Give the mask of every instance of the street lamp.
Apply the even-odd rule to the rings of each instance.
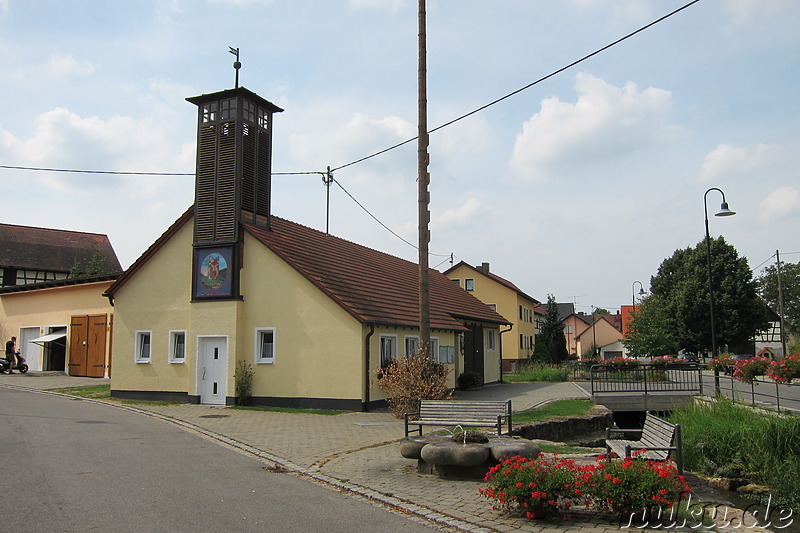
[[[632,287],[632,306],[635,307],[635,295],[638,293],[635,293],[635,285],[638,283],[640,287],[640,292],[639,290],[638,294],[640,298],[646,294],[643,288],[643,283],[637,280],[633,282]]]
[[[707,197],[708,193],[712,191],[718,191],[722,196],[722,202],[720,207],[720,211],[715,214],[715,216],[722,217],[735,215],[736,213],[730,210],[726,201],[724,193],[721,189],[713,187],[707,190],[704,195],[705,231],[709,286],[709,293],[711,328],[712,359],[717,356],[715,321],[715,304],[713,288],[713,279],[711,257],[710,240],[708,220]]]

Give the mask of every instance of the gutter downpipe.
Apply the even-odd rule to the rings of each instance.
[[[370,341],[375,329],[375,324],[369,324],[370,329],[365,338],[365,400],[363,408],[362,407],[363,412],[369,412],[370,410],[369,406],[370,402],[370,351]]]
[[[502,357],[503,347],[503,334],[508,332],[512,330],[514,325],[510,324],[507,330],[500,330],[499,340],[500,358],[499,357],[500,365],[500,374],[499,372],[500,377],[499,381],[502,383],[504,382],[503,379]]]

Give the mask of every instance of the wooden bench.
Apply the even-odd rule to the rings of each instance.
[[[448,427],[460,425],[466,427],[480,427],[495,428],[498,435],[502,434],[503,420],[507,419],[509,434],[512,428],[512,419],[511,400],[505,401],[469,401],[447,400],[421,400],[418,412],[404,414],[405,428],[405,435],[409,436],[412,431],[422,436],[422,426],[439,426]],[[416,430],[409,426],[417,426]]]
[[[643,450],[640,454],[635,455],[647,460],[664,461],[672,457],[675,461],[679,473],[683,475],[683,464],[681,446],[681,429],[679,424],[672,424],[648,412],[642,429],[628,429],[606,428],[606,451],[608,456],[613,451],[617,456],[627,458],[632,456],[632,451]],[[612,439],[612,434],[623,433],[641,433],[640,440],[632,440]]]

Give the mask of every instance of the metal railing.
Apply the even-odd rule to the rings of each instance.
[[[644,364],[635,367],[621,368],[609,365],[595,364],[589,368],[588,375],[591,385],[591,394],[606,393],[622,393],[639,392],[645,394],[667,392],[686,392],[703,394],[702,372],[699,365],[691,364],[654,365]]]
[[[719,388],[713,387],[707,387],[706,392],[709,396],[717,395],[742,403],[748,403],[753,406],[758,406],[770,409],[776,409],[779,414],[783,409],[796,412],[800,411],[800,384],[779,384],[762,376],[757,378],[750,384],[738,380],[729,375],[720,374],[717,378],[719,379]],[[711,378],[706,376],[707,381]]]

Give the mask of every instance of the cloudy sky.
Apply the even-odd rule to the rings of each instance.
[[[677,249],[696,245],[704,236],[704,192],[721,187],[736,217],[710,218],[711,235],[724,235],[758,272],[777,250],[797,263],[800,249],[800,3],[790,0],[703,0],[626,41],[431,135],[431,266],[447,269],[450,255],[472,264],[490,262],[492,270],[543,302],[549,293],[588,312],[592,306],[614,309],[631,301],[635,280],[648,286],[660,263]],[[416,142],[352,166],[347,164],[417,135],[417,2],[413,0],[155,0],[128,2],[97,0],[0,0],[0,166],[171,173],[194,173],[196,108],[184,98],[234,87],[231,46],[241,49],[240,83],[286,110],[275,118],[273,172],[318,172],[344,166],[333,177],[373,215],[405,240],[416,244]],[[428,118],[431,129],[513,92],[634,31],[689,2],[666,0],[428,0]],[[194,201],[192,176],[135,176],[0,169],[2,222],[107,234],[126,268]],[[331,189],[331,233],[416,262],[416,250],[379,225],[335,184]],[[319,174],[275,176],[273,195],[274,214],[324,231],[326,191]],[[718,209],[722,197],[714,190],[707,196],[710,215]]]

